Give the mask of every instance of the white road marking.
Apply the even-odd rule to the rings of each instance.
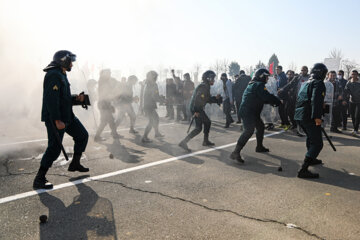
[[[17,145],[29,143],[42,142],[49,140],[47,138],[45,139],[39,139],[23,141],[15,142],[10,143],[0,144],[0,147],[4,146]],[[172,125],[176,123],[164,123],[166,124],[161,124],[158,126],[163,126]],[[129,128],[125,128],[121,129],[116,130],[118,131],[122,131],[129,130]],[[143,129],[146,127],[138,127],[134,129]],[[65,137],[64,135],[64,139],[67,138],[71,138],[71,137],[66,135]],[[109,133],[112,131],[104,131],[104,133]]]
[[[71,182],[55,185],[53,189],[47,190],[42,189],[40,190],[31,191],[10,196],[6,197],[0,199],[0,204],[9,202],[40,194],[45,192],[49,192],[60,189],[69,187],[88,182],[98,180],[115,176],[151,167],[167,163],[186,158],[199,155],[221,149],[227,148],[236,145],[237,141],[233,143],[227,144],[220,146],[206,149],[191,153],[153,162],[137,166],[108,173],[92,177],[89,177]],[[285,131],[283,129],[282,131],[271,133],[264,136],[264,137],[268,137],[280,134]],[[253,137],[248,141],[253,141],[257,138]]]

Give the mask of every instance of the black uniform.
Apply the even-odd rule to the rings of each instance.
[[[306,142],[307,152],[301,169],[298,174],[298,177],[305,178],[316,178],[320,175],[311,173],[307,168],[311,165],[320,164],[323,162],[317,158],[323,147],[323,142],[322,138],[321,125],[316,125],[315,119],[321,119],[323,115],[323,108],[326,89],[325,85],[323,81],[327,72],[326,66],[322,64],[315,64],[312,70],[312,78],[302,86],[298,94],[294,119],[298,121],[299,125],[303,129],[307,136]]]
[[[56,135],[57,133],[60,138],[61,143],[65,132],[74,138],[74,153],[72,161],[69,166],[68,171],[75,171],[86,172],[90,170],[83,167],[80,163],[81,156],[86,148],[88,140],[88,133],[85,128],[75,116],[72,109],[73,103],[76,103],[76,95],[71,96],[70,85],[68,81],[67,76],[63,69],[64,67],[67,71],[71,71],[71,62],[75,60],[75,55],[68,51],[62,50],[54,54],[54,61],[49,64],[44,70],[46,73],[43,85],[43,99],[41,117],[41,121],[45,122],[48,139],[48,146],[41,160],[40,168],[34,180],[33,187],[35,189],[47,188],[46,189],[52,188],[52,184],[48,183],[45,177],[48,170],[61,153],[61,146],[59,142],[57,142]],[[65,129],[60,130],[56,128],[55,121],[59,120],[65,124]]]
[[[210,96],[210,84],[207,80],[198,85],[193,93],[190,103],[190,110],[192,114],[199,113],[199,116],[194,118],[196,126],[179,145],[185,149],[189,150],[185,144],[202,131],[202,127],[204,124],[204,137],[203,146],[210,146],[215,145],[209,141],[209,134],[211,123],[210,119],[209,119],[204,110],[205,105],[208,103],[216,103],[220,104],[222,99],[215,96]]]

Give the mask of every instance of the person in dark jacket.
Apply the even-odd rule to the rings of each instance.
[[[221,79],[223,83],[223,87],[225,98],[224,96],[223,107],[223,111],[226,117],[226,121],[225,128],[229,128],[230,124],[234,122],[234,121],[231,115],[231,106],[233,105],[232,84],[231,80],[229,79],[228,78],[226,73],[222,73],[221,75]]]
[[[346,97],[345,87],[348,81],[344,77],[344,72],[343,70],[339,70],[338,73],[338,79],[340,87],[344,90],[343,95],[344,99],[343,104],[340,105],[340,112],[342,124],[342,130],[347,130],[347,120],[349,105],[347,101],[346,102],[347,95]]]
[[[115,120],[113,114],[115,113],[115,109],[112,102],[115,100],[115,96],[116,85],[117,81],[111,77],[111,69],[103,69],[100,73],[100,77],[98,83],[98,95],[99,99],[98,104],[98,108],[100,112],[100,123],[93,140],[97,142],[106,140],[100,136],[106,126],[109,125],[111,132],[112,137],[117,140],[121,136],[117,133],[116,128]]]
[[[329,74],[329,82],[333,84],[334,89],[333,94],[332,115],[332,117],[330,131],[336,133],[343,133],[337,128],[342,125],[341,124],[342,118],[341,111],[341,107],[346,104],[346,102],[344,98],[344,89],[336,77],[336,72],[334,71],[330,71]]]
[[[243,148],[246,144],[256,129],[256,137],[257,141],[256,152],[269,152],[269,150],[263,146],[264,131],[265,127],[263,122],[260,116],[262,110],[265,103],[275,105],[273,106],[278,106],[282,103],[277,97],[273,95],[268,92],[265,86],[270,74],[268,70],[262,68],[257,70],[254,77],[244,92],[242,102],[238,113],[242,119],[243,125],[244,130],[238,140],[235,149],[229,157],[239,162],[244,163],[244,161],[241,157],[240,153]]]
[[[324,99],[326,92],[326,88],[324,82],[324,80],[328,71],[326,66],[320,62],[314,65],[311,71],[311,77],[308,82],[305,83],[300,90],[297,99],[295,114],[295,119],[304,131],[307,137],[306,142],[307,152],[305,155],[304,163],[298,173],[298,178],[318,178],[320,174],[309,172],[308,167],[312,165],[322,164],[322,161],[317,158],[323,147],[323,142],[321,129],[322,119],[321,119],[324,113]]]
[[[215,103],[220,104],[222,100],[220,95],[214,96],[210,96],[210,87],[214,84],[216,75],[213,71],[209,70],[202,75],[202,83],[198,85],[193,94],[191,100],[190,105],[190,109],[195,121],[196,126],[194,130],[189,133],[179,144],[180,147],[190,152],[191,150],[188,148],[187,143],[188,142],[202,131],[202,127],[204,124],[204,135],[203,146],[211,146],[216,145],[209,141],[209,134],[210,130],[211,122],[204,110],[205,105],[208,103]]]
[[[173,79],[171,78],[167,78],[166,81],[166,102],[167,118],[168,116],[170,120],[173,120],[174,118],[174,107],[176,92],[176,86]]]
[[[141,140],[143,143],[147,143],[152,141],[147,137],[150,132],[153,127],[155,131],[155,136],[156,138],[163,137],[165,136],[161,134],[159,130],[159,117],[156,110],[157,108],[157,102],[161,101],[160,97],[157,83],[156,83],[158,75],[155,71],[149,71],[146,76],[146,82],[145,84],[143,100],[144,106],[143,105],[144,112],[149,121],[145,129],[144,134]]]
[[[183,75],[184,79],[183,90],[184,104],[186,112],[186,116],[187,116],[186,120],[190,121],[191,116],[190,105],[191,97],[195,88],[194,82],[191,80],[190,75],[189,73],[186,73]]]
[[[352,133],[353,136],[357,136],[359,134],[358,129],[359,131],[360,117],[360,86],[359,75],[357,70],[353,70],[351,75],[351,79],[349,81],[346,85],[345,90],[347,98],[347,102],[349,102],[349,109],[354,129]]]
[[[284,112],[284,116],[286,120],[285,122],[289,123],[289,118],[293,126],[290,128],[295,129],[297,126],[295,119],[294,121],[294,116],[296,100],[297,93],[296,90],[298,84],[298,80],[295,80],[295,75],[294,71],[290,70],[288,70],[286,74],[289,82],[283,87],[278,90],[278,94],[279,98],[283,100],[285,109]],[[287,130],[291,127],[288,125],[283,129]]]
[[[288,82],[288,80],[285,73],[283,71],[282,65],[281,67],[280,65],[276,67],[276,74],[277,84],[278,90],[284,87]],[[285,108],[286,104],[283,104],[279,106],[278,110],[281,121],[280,129],[281,128],[289,128],[290,123],[287,117]],[[281,99],[285,102],[288,100],[286,99]]]
[[[248,85],[251,80],[251,77],[245,74],[246,73],[242,70],[241,69],[239,78],[236,79],[234,84],[233,87],[233,95],[235,100],[236,110],[236,111],[238,114],[239,110],[241,103],[243,94]],[[241,123],[241,119],[239,115],[237,114],[238,116],[238,120],[237,123]]]
[[[175,75],[175,71],[173,70],[171,70],[175,82],[176,88],[175,102],[176,106],[176,121],[181,121],[179,120],[186,121],[187,117],[186,109],[184,103],[184,97],[183,93],[184,83],[180,78]],[[183,118],[181,118],[181,114],[183,114]]]
[[[80,162],[81,157],[86,148],[88,140],[88,133],[85,128],[79,120],[74,114],[72,108],[74,102],[77,101],[84,102],[84,95],[71,95],[70,86],[68,81],[66,72],[70,72],[72,68],[72,62],[76,60],[76,55],[67,50],[62,50],[55,53],[53,60],[44,70],[46,73],[43,85],[43,99],[41,117],[41,121],[45,122],[48,138],[48,146],[41,160],[40,167],[36,176],[33,182],[33,189],[49,189],[54,188],[52,184],[48,182],[45,176],[52,163],[59,157],[61,150],[60,142],[57,142],[56,135],[59,135],[61,143],[65,132],[74,138],[74,153],[72,161],[68,167],[68,171],[88,172],[90,170],[82,166]]]

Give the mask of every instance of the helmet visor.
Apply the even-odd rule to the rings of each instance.
[[[71,62],[75,62],[76,60],[76,55],[74,54],[70,54],[69,56],[71,60]]]

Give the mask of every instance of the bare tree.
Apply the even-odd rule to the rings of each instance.
[[[221,66],[222,64],[221,68],[221,72],[223,73],[227,73],[229,68],[229,60],[225,59],[224,58],[221,62]]]
[[[341,50],[342,49],[340,49],[335,48],[331,50],[329,54],[329,57],[332,58],[337,59],[341,59],[343,58],[343,54]]]
[[[211,67],[209,68],[212,69],[216,74],[216,78],[219,79],[219,73],[221,72],[223,65],[223,64],[220,60],[216,60],[214,65]]]
[[[292,63],[288,66],[288,70],[292,70],[292,71],[296,72],[297,68],[297,66],[294,62],[290,62]]]
[[[346,78],[349,78],[350,76],[351,71],[355,69],[359,66],[354,60],[352,61],[351,61],[347,59],[342,61],[342,68],[343,68],[346,75]]]
[[[255,68],[256,70],[262,68],[266,68],[265,64],[259,60],[259,61],[255,66]]]

